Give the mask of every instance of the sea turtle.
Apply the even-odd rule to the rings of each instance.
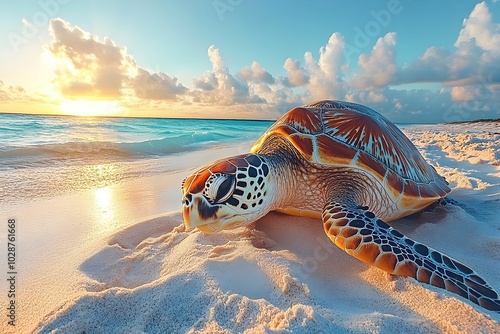
[[[200,169],[183,181],[183,216],[187,228],[197,228],[205,233],[212,233],[231,227],[243,226],[257,220],[273,210],[293,215],[322,219],[325,232],[334,244],[349,254],[366,263],[398,276],[406,276],[456,293],[489,310],[500,311],[500,301],[497,293],[469,267],[423,244],[410,239],[389,226],[386,222],[420,211],[432,204],[443,200],[450,191],[446,181],[427,163],[413,144],[397,127],[384,117],[368,107],[353,103],[338,101],[321,101],[316,103],[291,109],[278,120],[256,141],[249,153],[219,160]]]

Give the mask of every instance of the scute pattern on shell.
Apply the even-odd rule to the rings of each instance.
[[[286,137],[303,155],[309,161],[321,164],[332,165],[356,166],[362,169],[367,169],[381,180],[384,184],[388,183],[398,193],[404,193],[408,196],[426,198],[437,198],[445,196],[450,190],[444,178],[437,174],[434,168],[428,164],[408,138],[393,124],[381,115],[368,107],[353,103],[338,101],[321,101],[316,103],[292,109],[278,120],[254,145],[251,152],[257,152],[264,142],[274,135],[280,135]]]
[[[394,125],[373,110],[364,106],[352,103],[328,101],[305,106],[306,108],[315,109],[322,120],[324,133],[335,139],[347,144],[352,147],[363,151],[380,161],[383,165],[393,170],[402,177],[418,182],[428,183],[434,179],[434,174],[431,166],[427,164],[418,151],[405,135]]]

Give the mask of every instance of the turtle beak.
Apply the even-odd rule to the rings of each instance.
[[[200,218],[198,214],[194,204],[193,197],[190,193],[185,196],[184,195],[182,200],[183,206],[183,218],[185,225],[188,230],[190,230],[194,228],[203,223]]]
[[[196,227],[201,231],[205,233],[213,233],[229,227],[235,224],[245,221],[245,219],[237,215],[235,211],[225,205],[212,204],[202,195],[191,195],[189,194],[183,197],[183,216],[186,228],[189,230]]]
[[[217,214],[220,209],[220,206],[211,204],[203,195],[199,194],[188,194],[183,197],[183,216],[185,224],[188,229],[192,229],[199,226],[209,224],[215,224],[219,220]]]

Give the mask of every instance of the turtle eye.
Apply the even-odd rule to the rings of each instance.
[[[225,201],[230,198],[234,191],[235,187],[235,178],[233,175],[223,174],[215,174],[210,178],[206,182],[205,194],[209,199],[216,203],[221,203]]]

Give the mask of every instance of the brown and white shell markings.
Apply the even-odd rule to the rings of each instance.
[[[394,275],[412,277],[418,280],[456,293],[487,309],[500,312],[500,302],[498,294],[470,268],[438,251],[412,240],[389,226],[386,222],[420,211],[431,204],[443,200],[450,191],[446,181],[426,162],[412,143],[395,125],[370,108],[357,104],[338,101],[321,101],[313,104],[292,109],[271,126],[256,142],[249,153],[220,160],[202,168],[184,180],[182,185],[184,221],[188,228],[196,227],[203,232],[212,233],[230,227],[243,226],[256,220],[273,210],[295,215],[322,219],[325,232],[332,242],[350,255]]]

